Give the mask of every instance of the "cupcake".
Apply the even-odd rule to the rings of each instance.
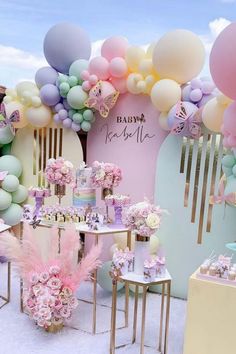
[[[214,266],[211,266],[209,269],[209,275],[214,276],[216,276],[217,270],[218,269]]]
[[[207,274],[208,268],[209,270],[208,266],[203,264],[203,265],[200,266],[200,273],[203,274]]]

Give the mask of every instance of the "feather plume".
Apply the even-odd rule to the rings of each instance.
[[[24,259],[24,257],[20,243],[18,239],[17,238],[10,234],[10,232],[6,231],[1,234],[0,241],[0,255],[7,257],[10,261],[13,261],[20,265]]]
[[[99,259],[99,257],[101,253],[102,248],[102,244],[101,242],[97,245],[92,247],[92,248],[88,254],[84,257],[76,268],[75,272],[72,274],[71,278],[71,282],[77,287],[79,286],[81,282],[90,278],[91,277],[91,273],[96,269],[101,266],[101,262]]]
[[[80,240],[79,235],[76,231],[75,226],[72,225],[67,228],[61,238],[61,242],[60,247],[61,251],[59,255],[58,254],[58,259],[60,260],[63,271],[63,273],[71,273],[74,269],[74,263],[73,261],[75,253],[77,253],[81,246],[80,244]]]
[[[25,257],[25,261],[24,272],[27,272],[33,269],[37,269],[39,270],[43,268],[43,263],[42,256],[35,237],[32,231],[32,227],[28,224],[24,222],[24,228],[22,244],[22,249]]]

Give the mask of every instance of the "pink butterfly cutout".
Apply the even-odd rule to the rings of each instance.
[[[0,116],[2,116],[1,120],[0,121],[0,128],[5,127],[8,125],[11,126],[11,127],[14,132],[14,128],[12,124],[14,122],[19,122],[20,120],[20,115],[18,110],[13,111],[10,116],[11,117],[7,118],[5,107],[5,106],[2,102],[0,105]]]
[[[8,171],[1,171],[0,174],[0,182],[2,182],[8,174]]]
[[[89,95],[91,96],[85,101],[84,105],[89,108],[93,108],[99,111],[100,115],[105,118],[108,116],[110,110],[115,104],[119,95],[119,92],[117,91],[105,97],[102,97],[103,92],[102,91],[102,81],[98,81],[96,85],[91,89]]]
[[[201,135],[201,116],[199,110],[194,114],[194,113],[189,114],[186,110],[182,101],[177,102],[177,107],[175,117],[179,120],[172,128],[171,133],[175,135],[179,135],[181,134],[183,130],[187,128],[187,132],[189,133],[191,137],[196,139],[200,137]]]

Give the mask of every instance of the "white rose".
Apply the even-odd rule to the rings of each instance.
[[[65,161],[64,164],[65,166],[71,169],[73,168],[73,164],[69,161]]]
[[[69,173],[69,168],[65,166],[64,165],[61,169],[61,173],[65,174]]]
[[[147,218],[146,221],[147,226],[151,228],[152,229],[157,229],[159,226],[160,222],[160,218],[157,214],[153,213],[150,213]]]
[[[105,175],[105,171],[104,170],[100,170],[96,172],[96,179],[99,180],[103,179]]]

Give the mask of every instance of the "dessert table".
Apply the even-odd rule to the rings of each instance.
[[[160,353],[167,354],[168,335],[169,323],[170,303],[171,281],[171,277],[168,271],[166,269],[166,274],[162,277],[157,277],[153,282],[145,281],[143,275],[139,275],[132,272],[127,273],[126,275],[115,277],[113,279],[112,305],[111,320],[110,347],[110,354],[114,354],[116,349],[122,348],[127,346],[129,344],[123,344],[116,347],[116,322],[117,300],[117,282],[123,282],[127,285],[132,284],[135,286],[135,299],[134,306],[133,327],[132,344],[136,343],[137,321],[138,302],[139,292],[139,286],[143,287],[142,304],[142,310],[141,333],[140,354],[144,354],[145,340],[145,327],[146,313],[147,291],[148,287],[152,285],[161,285],[162,287],[161,301],[160,320],[160,326],[158,346],[158,350]],[[164,312],[165,314],[165,325],[163,324],[164,320]],[[165,293],[166,295],[166,307],[165,304]],[[163,339],[163,331],[164,333],[164,342]]]
[[[10,286],[11,288],[11,263],[9,262],[7,262],[7,276],[6,291],[6,295],[0,295],[0,299],[4,302],[1,304],[0,305],[0,309],[4,306],[10,302],[10,297],[11,291]],[[11,226],[4,224],[0,224],[0,234],[5,231],[9,230],[11,227]],[[1,234],[0,236],[1,238]]]
[[[209,280],[198,277],[198,270],[190,278],[189,283],[188,302],[184,349],[184,354],[220,354],[224,353],[231,354],[236,354],[235,335],[236,307],[236,286],[234,285],[223,282]]]

